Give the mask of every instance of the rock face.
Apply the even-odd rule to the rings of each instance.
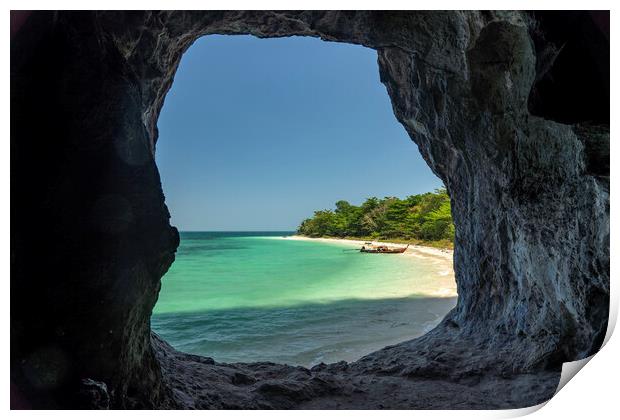
[[[558,14],[541,16],[510,12],[38,12],[15,15],[11,46],[11,374],[13,407],[182,408],[485,408],[529,406],[552,397],[562,363],[596,353],[606,332],[609,298],[609,101],[609,59],[608,14],[580,12],[570,16],[583,29],[576,42]],[[160,279],[172,263],[179,238],[171,225],[153,156],[157,138],[157,118],[183,52],[199,37],[210,34],[250,34],[261,37],[301,35],[364,45],[377,50],[380,77],[389,92],[395,114],[450,193],[456,229],[455,262],[459,302],[438,327],[423,337],[375,352],[352,364],[319,365],[311,369],[266,363],[225,365],[206,358],[178,353],[150,332],[150,316],[160,288]],[[560,104],[555,84],[572,80],[572,62],[601,80],[584,80],[594,104]],[[582,51],[599,51],[593,59]]]

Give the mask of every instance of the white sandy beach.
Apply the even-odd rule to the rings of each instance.
[[[411,244],[403,255],[417,255],[421,257],[432,257],[447,260],[452,264],[453,258],[453,250],[445,249],[446,250],[431,247]],[[292,240],[298,240],[324,242],[348,244],[361,247],[368,241],[362,240],[357,240],[333,238],[314,238],[297,235],[289,236],[283,237],[283,239]],[[400,243],[402,244],[378,241],[371,241],[375,245],[384,245],[390,247],[403,247],[407,245]]]
[[[412,258],[429,259],[433,261],[437,264],[437,274],[440,280],[437,284],[437,289],[431,294],[440,297],[449,297],[457,295],[457,291],[453,266],[453,251],[448,249],[443,250],[431,247],[411,244],[404,254],[391,254],[390,258]],[[281,239],[286,240],[310,241],[345,244],[356,247],[360,247],[368,241],[333,238],[313,238],[297,235],[281,237]],[[402,247],[406,245],[387,242],[373,241],[373,245],[384,245],[390,247]]]

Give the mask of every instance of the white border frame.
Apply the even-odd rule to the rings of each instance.
[[[568,10],[572,9],[611,10],[611,28],[614,21],[617,2],[593,0],[587,2],[570,0],[555,3],[528,0],[520,1],[453,1],[439,0],[420,2],[384,0],[380,2],[360,1],[327,1],[323,0],[290,2],[282,1],[215,1],[179,0],[172,2],[159,0],[147,1],[122,1],[116,0],[83,2],[62,0],[53,2],[45,1],[16,1],[10,0],[4,22],[8,25],[8,10],[65,9],[104,9],[132,10],[152,9],[199,10],[207,7],[212,10],[244,9],[249,10],[284,10],[289,9],[324,10],[407,10],[412,8],[424,10],[464,10],[493,9],[516,10]],[[591,358],[587,368],[571,381],[553,398],[546,404],[526,409],[489,411],[382,411],[380,415],[392,418],[432,418],[452,420],[456,417],[470,419],[515,417],[533,413],[532,418],[542,419],[573,418],[612,418],[611,412],[617,415],[618,399],[617,391],[620,369],[616,355],[620,353],[619,340],[610,335],[617,320],[619,294],[617,284],[612,280],[611,291],[610,322],[605,346],[598,354]],[[5,62],[2,68],[4,73],[2,125],[6,137],[3,143],[1,193],[2,264],[4,322],[2,354],[4,360],[1,391],[5,409],[9,409],[9,385],[10,293],[10,213],[9,209],[10,191],[9,125],[10,117],[10,43],[4,41],[2,58]],[[292,417],[313,419],[317,416],[342,419],[371,418],[377,414],[372,411],[350,411],[277,411],[273,412],[257,411],[220,411],[207,414],[198,412],[113,412],[116,416],[138,418],[145,416],[197,418],[206,415],[218,418],[252,417],[271,420],[288,419]],[[54,418],[82,419],[84,413],[77,411],[11,411],[10,415],[15,418],[44,416]],[[617,100],[618,86],[612,75],[611,84],[611,132],[618,115]],[[611,74],[618,74],[618,51],[611,48]],[[618,241],[612,222],[611,247],[611,258],[617,255]],[[611,142],[611,162],[618,156],[618,148]],[[611,165],[611,179],[617,179],[619,168]],[[108,416],[107,412],[89,412],[92,417]],[[618,271],[618,264],[611,264],[611,279]],[[610,194],[616,198],[618,190],[612,181]],[[615,219],[617,212],[612,199],[611,218]],[[615,47],[614,30],[610,30],[611,45]],[[574,370],[574,366],[565,366],[565,371]],[[9,33],[9,28],[4,28],[5,34]]]

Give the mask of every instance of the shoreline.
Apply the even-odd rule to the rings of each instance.
[[[411,244],[407,250],[401,254],[391,254],[391,258],[413,258],[429,260],[436,264],[436,271],[438,278],[436,290],[429,294],[429,296],[440,297],[455,297],[458,295],[453,264],[453,250],[443,250],[427,246]],[[361,240],[334,238],[314,238],[297,235],[279,237],[282,240],[307,241],[329,243],[360,247],[367,241]],[[376,245],[383,245],[391,247],[402,247],[403,244],[379,241],[372,241]]]
[[[422,257],[432,257],[448,261],[452,264],[453,262],[453,250],[449,249],[442,249],[421,245],[410,244],[409,248],[405,252],[404,254],[396,254],[399,255],[416,255]],[[333,238],[315,238],[298,235],[283,236],[282,239],[289,240],[297,240],[321,242],[334,243],[339,243],[341,244],[361,246],[370,241],[365,240]],[[381,241],[372,241],[373,244],[378,245],[382,245],[390,247],[402,247],[406,244]]]

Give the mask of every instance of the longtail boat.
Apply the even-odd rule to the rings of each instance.
[[[409,243],[406,247],[396,248],[391,248],[387,246],[383,245],[365,247],[367,246],[365,245],[361,247],[360,252],[366,253],[397,254],[403,253],[409,248]]]

